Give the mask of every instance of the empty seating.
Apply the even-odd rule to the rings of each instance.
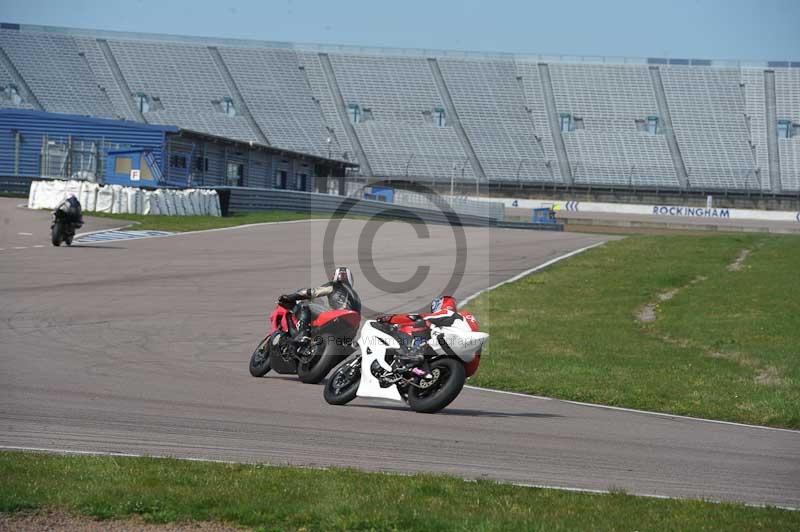
[[[362,56],[342,54],[330,54],[330,59],[346,106],[357,106],[361,117],[354,126],[375,174],[383,176],[425,176],[437,179],[449,179],[455,174],[459,178],[474,180],[474,174],[454,129],[450,125],[438,126],[433,123],[434,110],[444,108],[429,66],[424,58],[402,57]]]
[[[86,62],[80,55],[75,41],[67,35],[32,32],[24,32],[0,29],[0,45],[42,105],[47,111],[112,118],[116,116],[111,103],[98,86]]]
[[[488,178],[497,181],[552,181],[559,175],[552,171],[552,160],[545,153],[541,138],[550,132],[546,122],[540,132],[534,126],[534,120],[527,114],[522,84],[518,78],[514,62],[510,60],[461,60],[439,59],[438,62],[459,117]]]
[[[241,48],[219,47],[220,52],[232,76],[243,96],[254,118],[270,140],[277,145],[295,151],[327,156],[327,145],[325,141],[329,134],[323,121],[319,105],[314,100],[309,85],[300,69],[297,54],[293,50],[262,48]]]
[[[659,111],[649,72],[644,65],[553,64],[549,65],[557,114],[570,114],[572,131],[562,131],[575,183],[605,185],[632,185],[678,187],[678,181],[665,137],[657,132],[654,134],[637,127],[637,119],[644,124],[649,117],[659,117]]]
[[[231,98],[231,93],[215,64],[207,48],[203,46],[178,43],[108,40],[109,45],[132,93],[143,93],[149,97],[159,98],[163,109],[150,101],[151,110],[143,114],[150,123],[169,124],[204,133],[247,141],[256,141],[257,137],[242,115],[229,116],[214,106],[214,101],[220,102],[226,97]]]
[[[745,118],[744,98],[740,85],[740,73],[738,69],[706,67],[661,66],[662,77],[676,135],[689,177],[689,186],[695,188],[738,189],[757,189],[761,187],[755,173],[756,163],[750,148]]]
[[[800,124],[800,69],[779,69],[775,68],[776,99],[776,112],[778,120],[789,120],[794,124]],[[778,139],[779,154],[781,174],[781,182],[783,190],[792,191],[800,191],[800,135],[794,135],[789,138],[783,137]]]
[[[375,175],[474,182],[477,176],[470,159],[473,152],[488,180],[495,183],[563,184],[561,164],[568,164],[575,184],[594,186],[680,188],[664,122],[648,64],[547,61],[554,108],[549,109],[539,63],[527,57],[380,52],[352,52],[342,48],[326,50],[336,84],[331,82],[318,48],[283,44],[218,42],[212,51],[202,39],[62,31],[24,26],[20,29],[0,28],[0,48],[9,61],[0,61],[0,107],[34,108],[18,85],[20,75],[45,111],[147,121],[245,141],[258,141],[262,134],[277,148],[358,162],[359,143]],[[771,191],[768,128],[764,67],[708,64],[658,64],[677,145],[692,189]],[[775,66],[776,118],[791,124],[777,140],[781,186],[784,191],[800,191],[800,137],[791,125],[800,123],[800,68]],[[449,98],[457,112],[449,117]],[[551,125],[551,109],[559,123]],[[346,121],[352,121],[355,140]]]

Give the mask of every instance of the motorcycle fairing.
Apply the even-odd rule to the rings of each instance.
[[[386,350],[391,349],[399,349],[399,343],[392,336],[381,331],[372,326],[374,320],[368,320],[363,327],[358,342],[362,355],[361,376],[357,396],[388,399],[402,402],[403,400],[395,384],[386,388],[381,388],[379,381],[372,375],[371,368],[373,362],[377,362],[383,369],[390,371],[391,367],[385,360]]]

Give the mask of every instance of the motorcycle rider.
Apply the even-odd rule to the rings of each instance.
[[[353,275],[349,267],[337,267],[334,272],[330,281],[316,288],[307,288],[291,294],[280,295],[277,303],[285,308],[292,308],[296,310],[295,315],[298,320],[296,333],[293,337],[294,341],[302,345],[309,343],[311,339],[308,335],[310,322],[312,318],[311,311],[308,305],[297,305],[298,301],[315,299],[327,296],[330,308],[334,310],[351,310],[361,313],[361,300],[353,288],[354,282]]]
[[[459,314],[455,298],[446,295],[437,298],[432,301],[430,306],[431,312],[423,314],[401,314],[383,315],[376,317],[377,322],[394,326],[392,329],[403,326],[413,325],[410,338],[399,338],[401,344],[407,348],[402,350],[400,355],[396,357],[398,364],[405,365],[419,364],[424,358],[424,345],[436,327],[451,326],[455,321],[466,319],[463,315]],[[393,334],[396,338],[398,334]]]
[[[64,218],[67,223],[73,224],[76,228],[80,228],[83,224],[81,204],[74,194],[72,194],[68,197],[56,207],[56,211],[62,211],[64,214]]]

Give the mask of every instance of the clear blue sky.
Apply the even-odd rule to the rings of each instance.
[[[476,0],[448,1],[425,0],[373,1],[339,0],[250,0],[206,2],[202,0],[0,0],[0,20],[8,22],[203,36],[379,46],[555,54],[689,57],[719,59],[800,59],[800,0],[557,0],[540,1]]]

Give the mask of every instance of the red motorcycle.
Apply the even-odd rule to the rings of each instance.
[[[269,317],[270,331],[259,344],[250,358],[249,369],[253,377],[264,377],[271,369],[280,374],[296,374],[303,383],[320,383],[333,368],[355,350],[353,343],[361,321],[360,313],[350,310],[331,310],[319,305],[302,302],[298,304],[309,306],[312,318],[309,335],[312,339],[310,343],[300,345],[292,339],[296,332],[297,320],[294,310],[278,305]]]

